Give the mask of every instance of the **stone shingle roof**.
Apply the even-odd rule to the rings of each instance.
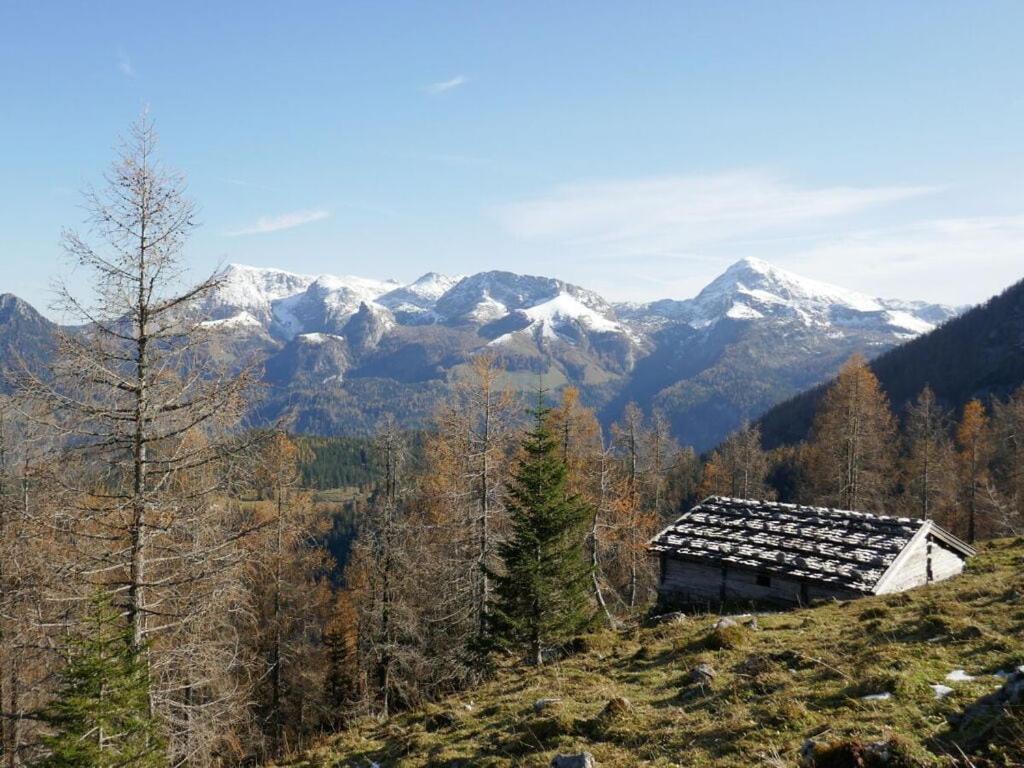
[[[716,565],[731,564],[803,580],[813,581],[860,592],[871,592],[885,572],[922,526],[931,524],[919,519],[878,516],[860,512],[712,496],[696,506],[652,539],[648,550],[678,558]]]

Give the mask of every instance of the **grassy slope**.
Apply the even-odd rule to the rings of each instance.
[[[743,628],[716,639],[711,616],[694,616],[672,624],[586,638],[587,650],[540,669],[511,666],[500,670],[492,681],[461,696],[381,723],[367,720],[332,738],[302,759],[305,766],[333,766],[546,766],[556,752],[589,750],[601,766],[716,766],[793,765],[806,738],[835,741],[853,737],[867,741],[898,736],[913,758],[908,765],[944,765],[942,754],[985,753],[974,734],[952,732],[946,718],[1001,684],[992,674],[1024,663],[1024,539],[991,543],[971,563],[968,573],[950,581],[907,593],[757,617],[758,629]],[[1002,719],[993,730],[1014,755],[984,765],[1021,765],[1024,734],[1021,721]],[[709,690],[686,682],[691,669],[700,662],[710,663],[718,673]],[[958,667],[978,676],[973,682],[946,682],[946,675]],[[630,705],[618,714],[602,713],[610,699],[627,698]],[[540,698],[557,698],[561,701],[536,715],[532,705]],[[937,701],[931,683],[947,683],[955,692]],[[885,692],[894,694],[888,701],[866,702],[860,696]]]

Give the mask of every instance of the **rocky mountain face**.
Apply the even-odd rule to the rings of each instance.
[[[871,358],[932,329],[958,313],[956,308],[922,302],[880,299],[805,278],[756,259],[745,259],[732,265],[691,300],[666,300],[620,309],[620,314],[649,334],[651,352],[640,360],[625,383],[603,410],[604,417],[611,420],[630,399],[661,410],[669,417],[677,437],[701,450],[716,445],[728,432],[776,404],[830,377],[855,351]]]
[[[11,390],[15,378],[25,369],[42,370],[56,348],[57,326],[45,318],[28,303],[11,294],[0,294],[0,394]]]
[[[409,426],[423,422],[476,353],[491,351],[507,368],[510,385],[528,391],[541,376],[549,390],[572,383],[609,423],[628,400],[636,400],[644,409],[661,408],[669,415],[679,439],[700,449],[715,444],[726,433],[780,401],[829,377],[854,350],[873,356],[929,330],[957,312],[954,308],[918,302],[882,300],[810,280],[749,258],[733,265],[692,299],[614,305],[592,291],[552,278],[493,271],[455,278],[429,272],[409,285],[351,276],[305,275],[233,264],[225,269],[216,288],[198,307],[227,357],[254,357],[264,365],[268,394],[255,413],[258,420],[288,419],[295,429],[331,434],[369,431],[384,412],[394,411]],[[0,316],[0,340],[18,338],[20,346],[32,348],[31,338],[45,332]]]

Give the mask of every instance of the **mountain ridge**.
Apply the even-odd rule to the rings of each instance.
[[[220,353],[229,362],[256,361],[266,369],[267,397],[258,410],[260,421],[283,419],[298,431],[353,435],[370,431],[389,406],[383,396],[401,399],[408,427],[422,426],[449,386],[464,375],[471,357],[487,351],[506,367],[509,386],[527,391],[542,373],[549,390],[572,384],[609,424],[630,400],[668,414],[677,438],[700,449],[714,445],[724,434],[778,402],[829,377],[853,351],[874,356],[957,314],[954,307],[917,301],[878,299],[802,277],[753,258],[737,261],[694,297],[635,304],[613,303],[592,290],[555,278],[495,270],[460,277],[428,272],[410,283],[348,275],[302,274],[280,269],[230,264],[216,276],[216,288],[193,307],[220,342]],[[0,338],[16,331],[0,323]]]

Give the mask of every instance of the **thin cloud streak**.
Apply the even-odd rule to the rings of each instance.
[[[798,229],[814,223],[858,213],[866,209],[934,193],[940,188],[924,186],[834,187],[801,187],[765,172],[747,170],[696,176],[669,176],[617,181],[566,184],[540,196],[497,207],[492,213],[506,230],[522,239],[549,241],[637,253],[691,250],[762,232]]]
[[[281,192],[279,188],[255,182],[252,182],[241,179],[233,178],[218,177],[221,182],[234,186],[245,188],[250,188],[273,192]]]
[[[874,294],[929,299],[954,304],[982,300],[1024,278],[1024,213],[1013,215],[936,218],[917,221],[901,226],[855,231],[824,238],[777,261],[797,271],[825,271],[830,281]],[[971,295],[964,294],[969,286]]]
[[[469,79],[464,75],[460,74],[450,79],[430,84],[426,86],[424,90],[429,94],[436,95],[450,91],[459,87],[469,82]]]
[[[262,217],[253,225],[224,233],[228,236],[240,236],[266,234],[291,229],[329,218],[332,214],[323,208],[291,212],[271,217]]]
[[[126,76],[133,79],[137,78],[137,73],[126,50],[123,48],[118,48],[117,53],[117,68]]]

